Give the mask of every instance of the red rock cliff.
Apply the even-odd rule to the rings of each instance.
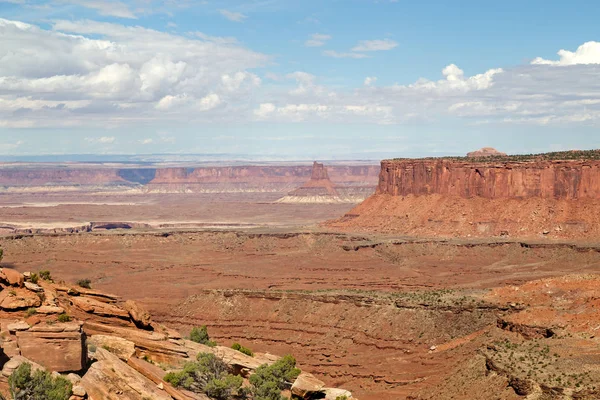
[[[422,160],[388,160],[382,162],[377,193],[398,196],[435,194],[467,198],[478,197],[493,199],[545,198],[564,199],[600,199],[600,161],[545,161],[523,162],[474,162],[445,159],[424,159]]]

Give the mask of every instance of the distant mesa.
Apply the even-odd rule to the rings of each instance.
[[[468,153],[467,156],[469,158],[495,157],[503,157],[507,156],[507,154],[499,151],[494,148],[490,147],[485,147],[483,148],[473,152]]]
[[[335,185],[330,179],[326,167],[321,163],[314,161],[310,180],[306,182],[300,187],[288,193],[288,195],[278,200],[279,203],[359,203],[368,197],[373,191],[373,187]]]

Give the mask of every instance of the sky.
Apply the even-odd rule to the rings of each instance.
[[[249,156],[270,159],[374,159],[396,157],[459,155],[488,145],[510,153],[533,153],[562,150],[600,148],[600,1],[505,0],[500,2],[423,0],[0,0],[0,155],[21,156],[44,154],[221,154],[230,158]]]

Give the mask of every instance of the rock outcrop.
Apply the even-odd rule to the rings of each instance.
[[[346,186],[334,185],[329,177],[327,169],[322,163],[314,162],[310,179],[300,187],[288,193],[288,195],[277,201],[280,203],[358,203],[366,198],[372,192],[372,188],[368,186],[364,187],[360,186]]]
[[[494,148],[490,147],[485,147],[481,149],[473,152],[469,152],[467,155],[468,158],[476,158],[497,157],[502,157],[507,156],[507,154],[499,151]]]
[[[41,365],[45,368],[52,371],[63,372],[80,371],[85,367],[87,359],[87,355],[85,343],[85,336],[82,330],[82,323],[58,323],[53,325],[39,324],[34,326],[25,331],[20,331],[16,332],[16,339],[21,355]]]
[[[199,353],[211,353],[223,360],[232,373],[248,378],[261,365],[274,363],[279,357],[260,353],[250,356],[228,347],[220,346],[210,347],[183,339],[178,332],[153,322],[149,313],[133,301],[123,302],[116,296],[89,289],[70,286],[36,278],[32,283],[33,273],[21,274],[14,270],[4,269],[0,279],[3,283],[0,293],[1,358],[0,393],[6,388],[6,380],[23,362],[31,363],[34,370],[44,369],[56,375],[62,373],[73,384],[71,400],[119,400],[123,399],[136,400],[152,399],[163,400],[209,400],[206,396],[181,390],[164,381],[165,369],[178,370],[187,362],[196,360]],[[306,379],[312,375],[304,373],[295,387],[307,395],[313,393],[326,394],[320,381]]]
[[[382,161],[379,183],[376,194],[352,210],[341,219],[327,223],[332,227],[362,231],[372,231],[421,236],[493,236],[574,238],[593,237],[600,231],[598,227],[600,210],[600,163],[596,153],[577,152],[530,156],[515,156],[472,159],[403,159]]]
[[[559,200],[584,199],[600,199],[600,161],[588,160],[549,160],[524,162],[506,161],[476,162],[446,159],[424,159],[420,160],[383,160],[377,193],[395,196],[422,195],[435,194],[467,198],[480,197],[491,199],[502,199],[551,198]]]

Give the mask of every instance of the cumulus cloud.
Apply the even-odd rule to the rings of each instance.
[[[577,65],[581,64],[585,65],[590,64],[600,64],[600,42],[591,41],[580,45],[575,52],[568,51],[563,49],[558,52],[560,59],[556,61],[552,60],[547,60],[540,57],[535,58],[532,62],[532,64],[543,65],[566,66]]]
[[[366,77],[364,81],[364,85],[366,86],[370,86],[374,84],[377,80],[377,77]]]
[[[247,49],[231,41],[205,40],[196,36],[191,38],[139,27],[128,27],[117,24],[88,21],[56,21],[50,31],[34,25],[0,19],[0,96],[0,119],[14,125],[19,121],[38,126],[99,125],[109,122],[118,124],[156,118],[164,111],[188,112],[196,118],[222,118],[218,115],[193,112],[221,109],[223,113],[250,107],[245,102],[252,91],[261,86],[261,79],[248,70],[268,64],[269,57]]]
[[[95,138],[90,137],[86,137],[85,140],[86,141],[90,143],[103,144],[111,144],[115,143],[116,139],[114,136],[104,136]]]
[[[331,50],[325,50],[327,51],[323,51],[323,55],[334,58],[346,58],[359,59],[368,58],[368,56],[364,54],[351,52],[339,52]]]
[[[398,43],[390,39],[384,39],[382,40],[364,40],[359,42],[356,46],[351,49],[354,52],[360,52],[381,51],[385,51],[393,49],[398,46]]]
[[[59,0],[58,3],[62,3],[75,4],[84,7],[96,10],[100,15],[131,19],[137,19],[136,15],[129,9],[127,5],[120,1],[116,0],[111,1],[103,0]]]
[[[278,74],[264,72],[267,85],[254,73],[256,68],[271,67],[271,58],[243,46],[232,38],[221,38],[192,32],[183,36],[140,27],[93,21],[54,21],[51,30],[20,22],[0,19],[0,128],[59,127],[107,127],[112,128],[147,123],[185,121],[205,123],[263,121],[299,122],[304,121],[353,122],[387,124],[399,124],[411,121],[429,122],[449,118],[459,118],[474,124],[488,123],[525,124],[600,124],[600,61],[598,43],[589,42],[572,51],[560,50],[558,60],[535,59],[531,64],[467,73],[455,64],[439,65],[439,78],[431,77],[390,85],[376,84],[376,77],[370,76],[355,88],[326,84],[332,77],[314,75],[308,71],[286,71],[281,68]],[[391,43],[383,44],[362,41],[355,47],[365,52],[393,48]],[[370,53],[326,51],[325,56],[344,58],[364,58]],[[115,134],[107,139],[87,138],[88,143],[108,145],[116,143]],[[157,144],[175,141],[173,134],[151,138]]]
[[[305,46],[308,47],[320,47],[325,45],[327,41],[331,40],[332,36],[329,35],[316,33],[317,34],[312,34],[309,39],[305,42]]]
[[[243,22],[247,17],[247,16],[241,13],[237,12],[233,12],[225,9],[221,9],[222,10],[219,10],[220,14],[226,18],[227,19],[234,22]]]

